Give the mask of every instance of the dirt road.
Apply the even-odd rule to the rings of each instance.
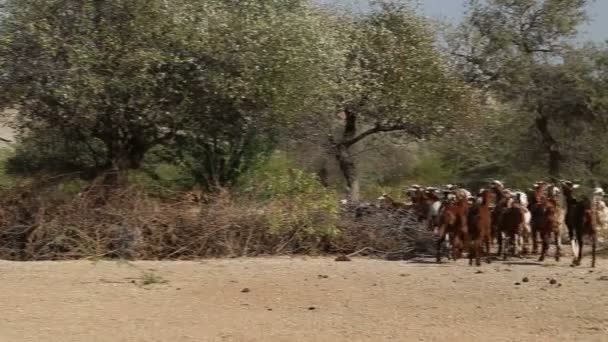
[[[443,264],[396,262],[356,259],[351,262],[336,262],[330,258],[297,258],[240,259],[194,262],[62,262],[22,263],[0,262],[0,341],[43,341],[48,342],[91,341],[389,341],[608,341],[608,279],[608,264],[608,260],[601,260],[593,273],[587,267],[574,269],[562,264],[537,265],[533,262],[485,265],[479,269],[467,267],[464,262]]]

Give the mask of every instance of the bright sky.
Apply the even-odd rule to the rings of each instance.
[[[593,4],[589,7],[589,12],[592,22],[588,25],[580,29],[580,40],[593,40],[599,42],[608,40],[608,0],[595,0]],[[459,21],[462,17],[464,6],[467,0],[414,0],[420,4],[421,11],[426,15],[434,18],[443,19],[453,22]],[[334,1],[319,0],[323,2],[333,2],[350,5],[360,9],[364,9],[364,4],[369,2],[366,0],[332,0]]]

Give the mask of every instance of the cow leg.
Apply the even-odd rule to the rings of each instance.
[[[498,247],[497,254],[499,257],[502,253],[503,249],[503,239],[502,232],[497,229],[496,238]]]
[[[538,245],[537,236],[538,232],[536,227],[535,226],[537,225],[532,225],[532,252],[533,254],[537,254],[538,252]]]
[[[475,246],[476,250],[475,249],[476,257],[476,266],[481,266],[481,256],[482,246],[481,242],[483,242],[479,239],[478,238],[475,242]]]
[[[477,261],[476,263],[478,267],[479,265],[479,253],[480,255],[479,241],[480,240],[476,239],[469,242],[468,255],[469,262],[469,266],[473,266],[473,261],[474,257]]]
[[[519,243],[519,247],[518,254],[519,258],[523,258],[523,256],[526,252],[525,247],[525,240],[523,235],[519,235],[517,239]]]
[[[539,262],[540,262],[544,261],[545,257],[548,247],[549,243],[548,242],[549,239],[545,233],[541,234],[541,244],[542,242],[541,250],[541,254],[539,258]]]
[[[559,262],[561,254],[561,245],[562,243],[561,238],[561,234],[558,232],[556,232],[555,235],[555,242],[556,246],[555,259],[558,263]]]
[[[476,264],[476,266],[481,266],[481,260],[480,262],[481,257],[482,247],[482,241],[479,237],[469,242],[471,243],[470,244],[469,253],[469,265],[472,265],[473,258],[475,258]]]
[[[460,256],[460,253],[462,249],[462,241],[458,233],[454,233],[454,235],[452,245],[452,251],[453,261],[457,261]]]
[[[439,237],[436,246],[436,261],[437,263],[441,263],[442,251],[443,244],[446,237],[445,230],[444,228],[440,227],[438,230]]]
[[[500,233],[501,238],[500,239],[500,243],[499,248],[503,255],[503,260],[505,260],[506,261],[508,259],[508,255],[509,239],[507,235],[503,235],[503,233]]]
[[[568,228],[568,236],[570,239],[570,245],[572,249],[572,254],[574,257],[575,260],[578,255],[578,241],[576,241],[576,237],[574,233],[574,230],[569,227]]]
[[[592,234],[592,260],[591,267],[593,268],[595,267],[596,259],[596,253],[597,237],[597,233],[595,230]]]
[[[576,254],[574,266],[578,266],[581,264],[583,248],[584,244],[583,238],[583,234],[582,229],[578,229],[576,232],[577,256]]]
[[[444,244],[443,248],[445,248],[445,252],[448,259],[448,260],[452,260],[453,258],[453,238],[452,234],[448,233],[446,233],[446,236],[444,240]]]
[[[490,256],[491,248],[491,237],[487,236],[485,238],[486,256],[486,261],[488,264],[491,263],[491,254]]]

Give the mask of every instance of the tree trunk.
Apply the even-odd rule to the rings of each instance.
[[[351,152],[352,144],[347,143],[350,141],[356,136],[357,130],[357,118],[356,114],[348,110],[345,110],[344,115],[344,120],[345,124],[343,134],[343,139],[341,143],[334,144],[336,158],[339,164],[340,169],[347,183],[349,194],[349,199],[354,202],[359,202],[360,190],[358,174],[356,166],[356,161]]]
[[[350,153],[349,154],[348,148],[338,147],[338,151],[336,153],[336,157],[340,167],[340,169],[346,181],[348,187],[349,195],[349,199],[354,202],[358,202],[360,198],[359,197],[360,188],[357,170],[354,159]]]
[[[535,122],[537,130],[539,131],[543,144],[548,154],[549,159],[548,162],[548,169],[550,176],[559,179],[561,171],[561,167],[562,157],[557,141],[552,136],[548,126],[549,121],[548,117],[541,114],[541,116],[537,118]]]
[[[129,170],[136,169],[140,167],[148,147],[136,139],[132,139],[128,141],[121,141],[115,140],[106,142],[106,146],[108,149],[108,161],[109,165],[106,165],[104,172],[106,172],[104,183],[109,186],[116,186],[126,184]]]

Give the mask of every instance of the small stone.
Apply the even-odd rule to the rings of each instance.
[[[248,288],[245,288],[240,291],[243,293],[248,293],[252,291]]]
[[[330,277],[326,275],[325,275],[318,275],[318,278],[321,279],[326,279]]]
[[[552,285],[557,284],[557,280],[553,279],[550,279],[549,283]]]
[[[513,284],[518,286],[522,284],[519,282],[516,282]]]
[[[474,273],[476,274],[480,274],[485,273],[483,271],[479,270],[478,270]]]
[[[529,282],[529,278],[528,277],[524,277],[522,280],[522,282],[526,283]]]
[[[311,311],[316,310],[316,307],[312,306],[307,308],[309,309],[307,310]]]
[[[600,276],[598,279],[598,280],[603,281],[608,281],[608,276]]]
[[[558,283],[557,286],[560,287],[563,285],[560,283]]]

